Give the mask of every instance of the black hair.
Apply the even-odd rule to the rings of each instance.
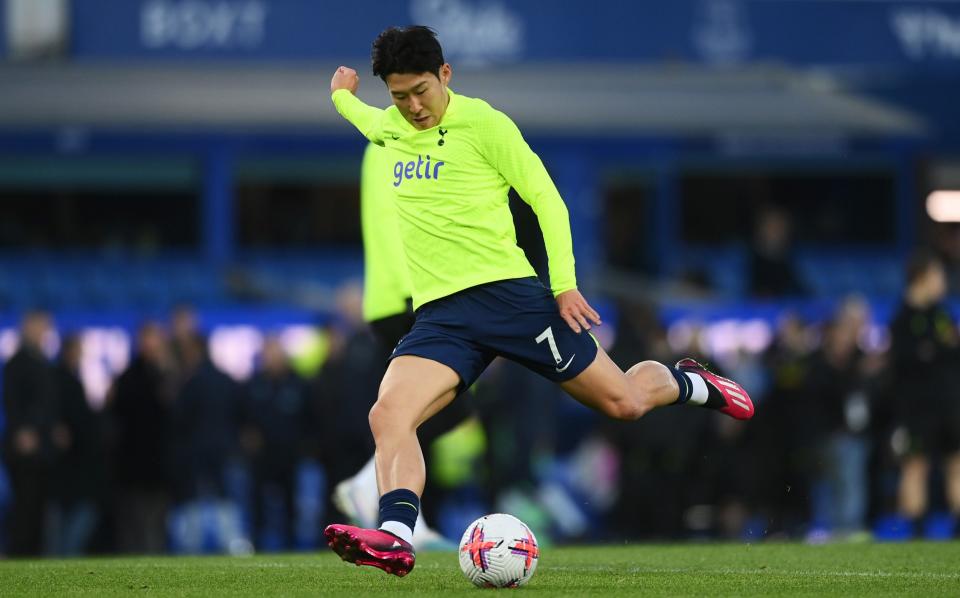
[[[439,71],[444,62],[443,52],[434,30],[425,26],[416,25],[402,28],[391,27],[380,33],[373,43],[371,56],[373,74],[385,81],[387,76],[391,74],[431,73],[439,77]]]
[[[933,267],[942,263],[939,257],[931,249],[923,248],[914,252],[910,257],[906,266],[906,280],[908,284],[912,284],[921,278]]]

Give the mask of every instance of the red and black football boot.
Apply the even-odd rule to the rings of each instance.
[[[698,374],[709,384],[718,390],[727,404],[717,410],[738,420],[750,420],[754,414],[754,406],[746,390],[736,382],[712,373],[692,358],[684,358],[676,363],[676,367],[682,371]]]

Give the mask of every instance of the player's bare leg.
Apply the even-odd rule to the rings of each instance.
[[[455,398],[459,377],[451,368],[436,361],[413,356],[400,356],[393,359],[381,384],[377,402],[371,410],[369,418],[376,445],[377,477],[381,495],[380,506],[380,528],[375,530],[337,524],[328,526],[325,533],[329,545],[346,561],[380,568],[389,573],[403,577],[413,569],[415,556],[411,542],[425,479],[423,456],[416,432],[421,424],[441,410]]]
[[[392,360],[381,384],[377,402],[370,411],[369,420],[376,446],[376,460],[377,480],[381,495],[399,488],[406,488],[418,494],[422,493],[425,480],[424,462],[416,431],[418,427],[454,400],[459,377],[450,367],[432,360],[414,356],[404,355]]]
[[[580,402],[599,411],[612,418],[623,420],[635,420],[654,408],[675,403],[679,395],[679,385],[666,366],[657,362],[649,361],[641,362],[624,372],[614,363],[602,348],[598,348],[597,356],[589,367],[573,379],[561,384],[562,388]]]
[[[745,390],[733,381],[713,374],[692,359],[681,360],[674,369],[658,362],[650,361],[640,362],[624,372],[613,362],[602,348],[598,348],[597,356],[590,366],[573,379],[561,384],[565,391],[581,402],[615,419],[636,420],[652,409],[680,402],[689,402],[710,407],[737,419],[750,419],[753,415],[753,404]]]
[[[583,403],[617,419],[630,420],[639,418],[653,408],[675,403],[688,403],[714,409],[736,419],[745,420],[753,417],[754,406],[746,390],[734,381],[718,376],[691,358],[682,359],[672,368],[657,362],[647,361],[636,364],[624,373],[599,346],[595,360],[574,378],[561,384],[566,391]],[[591,322],[597,325],[601,323],[600,316],[575,288],[556,295],[560,315],[575,333],[580,334],[591,329]]]

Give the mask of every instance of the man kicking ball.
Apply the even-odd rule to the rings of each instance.
[[[652,409],[676,403],[687,403],[711,408],[738,419],[750,419],[755,409],[746,391],[735,382],[714,375],[690,358],[671,366],[645,360],[622,372],[587,331],[601,319],[577,289],[569,219],[565,204],[537,155],[532,151],[513,122],[484,101],[456,94],[447,87],[453,74],[434,32],[424,26],[385,29],[373,43],[372,71],[385,82],[394,104],[384,111],[367,105],[355,96],[359,81],[356,71],[340,66],[331,80],[332,99],[338,111],[366,137],[389,152],[400,234],[412,286],[415,323],[393,352],[369,419],[376,446],[376,475],[381,496],[379,529],[366,529],[336,524],[324,530],[329,544],[345,561],[377,567],[401,577],[412,571],[416,557],[411,542],[426,474],[416,429],[441,410],[474,381],[497,355],[513,360],[554,381],[576,400],[615,419],[635,420]],[[511,186],[533,210],[541,227],[549,262],[550,289],[542,285],[517,243],[507,195]]]

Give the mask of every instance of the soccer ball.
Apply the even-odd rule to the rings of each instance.
[[[459,559],[461,569],[466,577],[477,586],[495,588],[518,587],[528,582],[535,572],[539,557],[539,549],[533,532],[522,521],[511,515],[498,513],[484,516],[476,520],[468,526],[460,542]]]

